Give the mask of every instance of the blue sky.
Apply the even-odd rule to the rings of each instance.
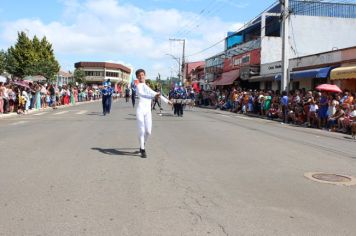
[[[78,61],[106,61],[119,62],[134,68],[145,68],[151,78],[155,77],[159,73],[164,77],[177,73],[177,62],[165,54],[171,54],[177,57],[181,56],[182,44],[169,42],[168,38],[185,38],[187,42],[187,56],[205,48],[224,38],[226,32],[235,30],[245,22],[251,19],[275,1],[266,0],[262,1],[232,0],[126,0],[2,0],[0,7],[0,48],[6,49],[16,41],[17,31],[22,30],[28,33],[31,37],[36,34],[41,37],[45,35],[52,43],[58,60],[64,70],[73,70],[74,63]],[[202,60],[223,50],[223,43],[212,49],[187,59],[191,61]]]

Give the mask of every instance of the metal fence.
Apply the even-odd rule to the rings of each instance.
[[[299,15],[314,16],[329,17],[348,18],[356,18],[356,4],[350,3],[343,3],[312,1],[302,1],[292,0],[290,3],[290,9],[293,14]]]

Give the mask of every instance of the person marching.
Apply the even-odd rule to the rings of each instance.
[[[152,122],[151,103],[152,99],[156,97],[160,97],[162,101],[166,103],[171,105],[171,102],[166,98],[161,95],[161,94],[154,91],[148,86],[145,83],[145,78],[146,72],[142,69],[138,69],[135,74],[138,80],[139,80],[139,84],[137,86],[137,94],[139,98],[139,101],[136,112],[137,123],[139,131],[139,135],[140,151],[142,159],[147,157],[145,149],[145,145],[149,136],[152,130]]]
[[[111,87],[111,83],[108,79],[107,85],[108,83],[107,92],[107,96],[106,100],[107,98],[106,106],[107,104],[106,111],[109,115],[110,114],[112,101],[112,96],[114,92],[113,88]]]
[[[186,94],[185,89],[181,86],[179,86],[175,91],[174,97],[176,100],[175,115],[176,113],[178,117],[183,117],[183,102],[186,98]]]
[[[133,108],[135,107],[135,103],[137,90],[136,84],[133,82],[131,85],[131,97]]]
[[[101,92],[102,92],[102,101],[103,115],[105,116],[107,112],[107,102],[108,98],[107,100],[108,90],[108,86],[107,82],[104,82],[104,87]]]
[[[126,104],[129,100],[130,96],[130,89],[128,85],[127,84],[125,91],[125,96]]]
[[[158,97],[156,97],[153,99],[153,103],[152,110],[157,110],[155,108],[156,104],[157,104],[161,112],[161,110],[163,110],[161,106],[161,105],[160,101]],[[161,90],[157,89],[154,91],[160,93],[160,91]]]

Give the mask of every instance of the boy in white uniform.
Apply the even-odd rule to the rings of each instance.
[[[147,141],[148,137],[151,133],[152,127],[152,121],[151,104],[153,97],[160,97],[162,101],[166,103],[171,105],[171,102],[160,94],[154,91],[148,86],[145,83],[145,72],[142,68],[136,71],[136,76],[139,81],[139,83],[136,88],[137,94],[139,98],[139,102],[137,107],[136,114],[137,121],[139,132],[140,151],[142,159],[147,157],[145,150],[145,144]]]

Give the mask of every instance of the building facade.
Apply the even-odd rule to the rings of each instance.
[[[217,81],[221,78],[226,78],[225,82],[220,82],[220,85],[239,84],[247,88],[261,88],[278,90],[280,87],[280,82],[282,49],[281,26],[280,20],[281,14],[281,3],[276,4],[236,32],[229,33],[225,41],[225,51],[220,55],[225,65],[221,74],[210,74],[210,80]],[[343,3],[312,1],[291,0],[290,5],[288,21],[289,27],[289,48],[288,53],[291,60],[291,64],[289,68],[291,81],[293,81],[290,85],[291,88],[306,87],[312,88],[314,85],[327,80],[329,78],[314,78],[314,81],[307,82],[304,77],[308,74],[297,72],[301,70],[308,69],[293,64],[294,59],[299,60],[310,55],[322,54],[325,52],[336,51],[340,49],[352,47],[356,45],[356,4],[348,3]],[[248,53],[253,54],[255,62],[248,65],[240,64],[247,60],[242,57]],[[228,71],[225,66],[232,63],[234,72]],[[333,68],[329,68],[328,73],[321,73],[318,75],[328,76]],[[218,65],[214,69],[206,67],[209,71],[220,70]],[[259,54],[259,60],[255,60],[257,51]],[[237,78],[240,83],[235,83]],[[214,83],[219,85],[219,81]],[[331,63],[327,66],[333,66]],[[237,59],[237,63],[233,62]]]
[[[75,68],[84,70],[85,75],[85,79],[86,83],[91,84],[101,85],[106,80],[110,79],[112,86],[118,87],[122,87],[126,85],[130,82],[131,69],[123,65],[115,63],[101,62],[79,62],[75,64]]]
[[[56,84],[61,87],[69,84],[70,83],[74,83],[75,81],[74,82],[74,77],[72,73],[71,72],[67,72],[60,70],[57,75],[55,75]]]

